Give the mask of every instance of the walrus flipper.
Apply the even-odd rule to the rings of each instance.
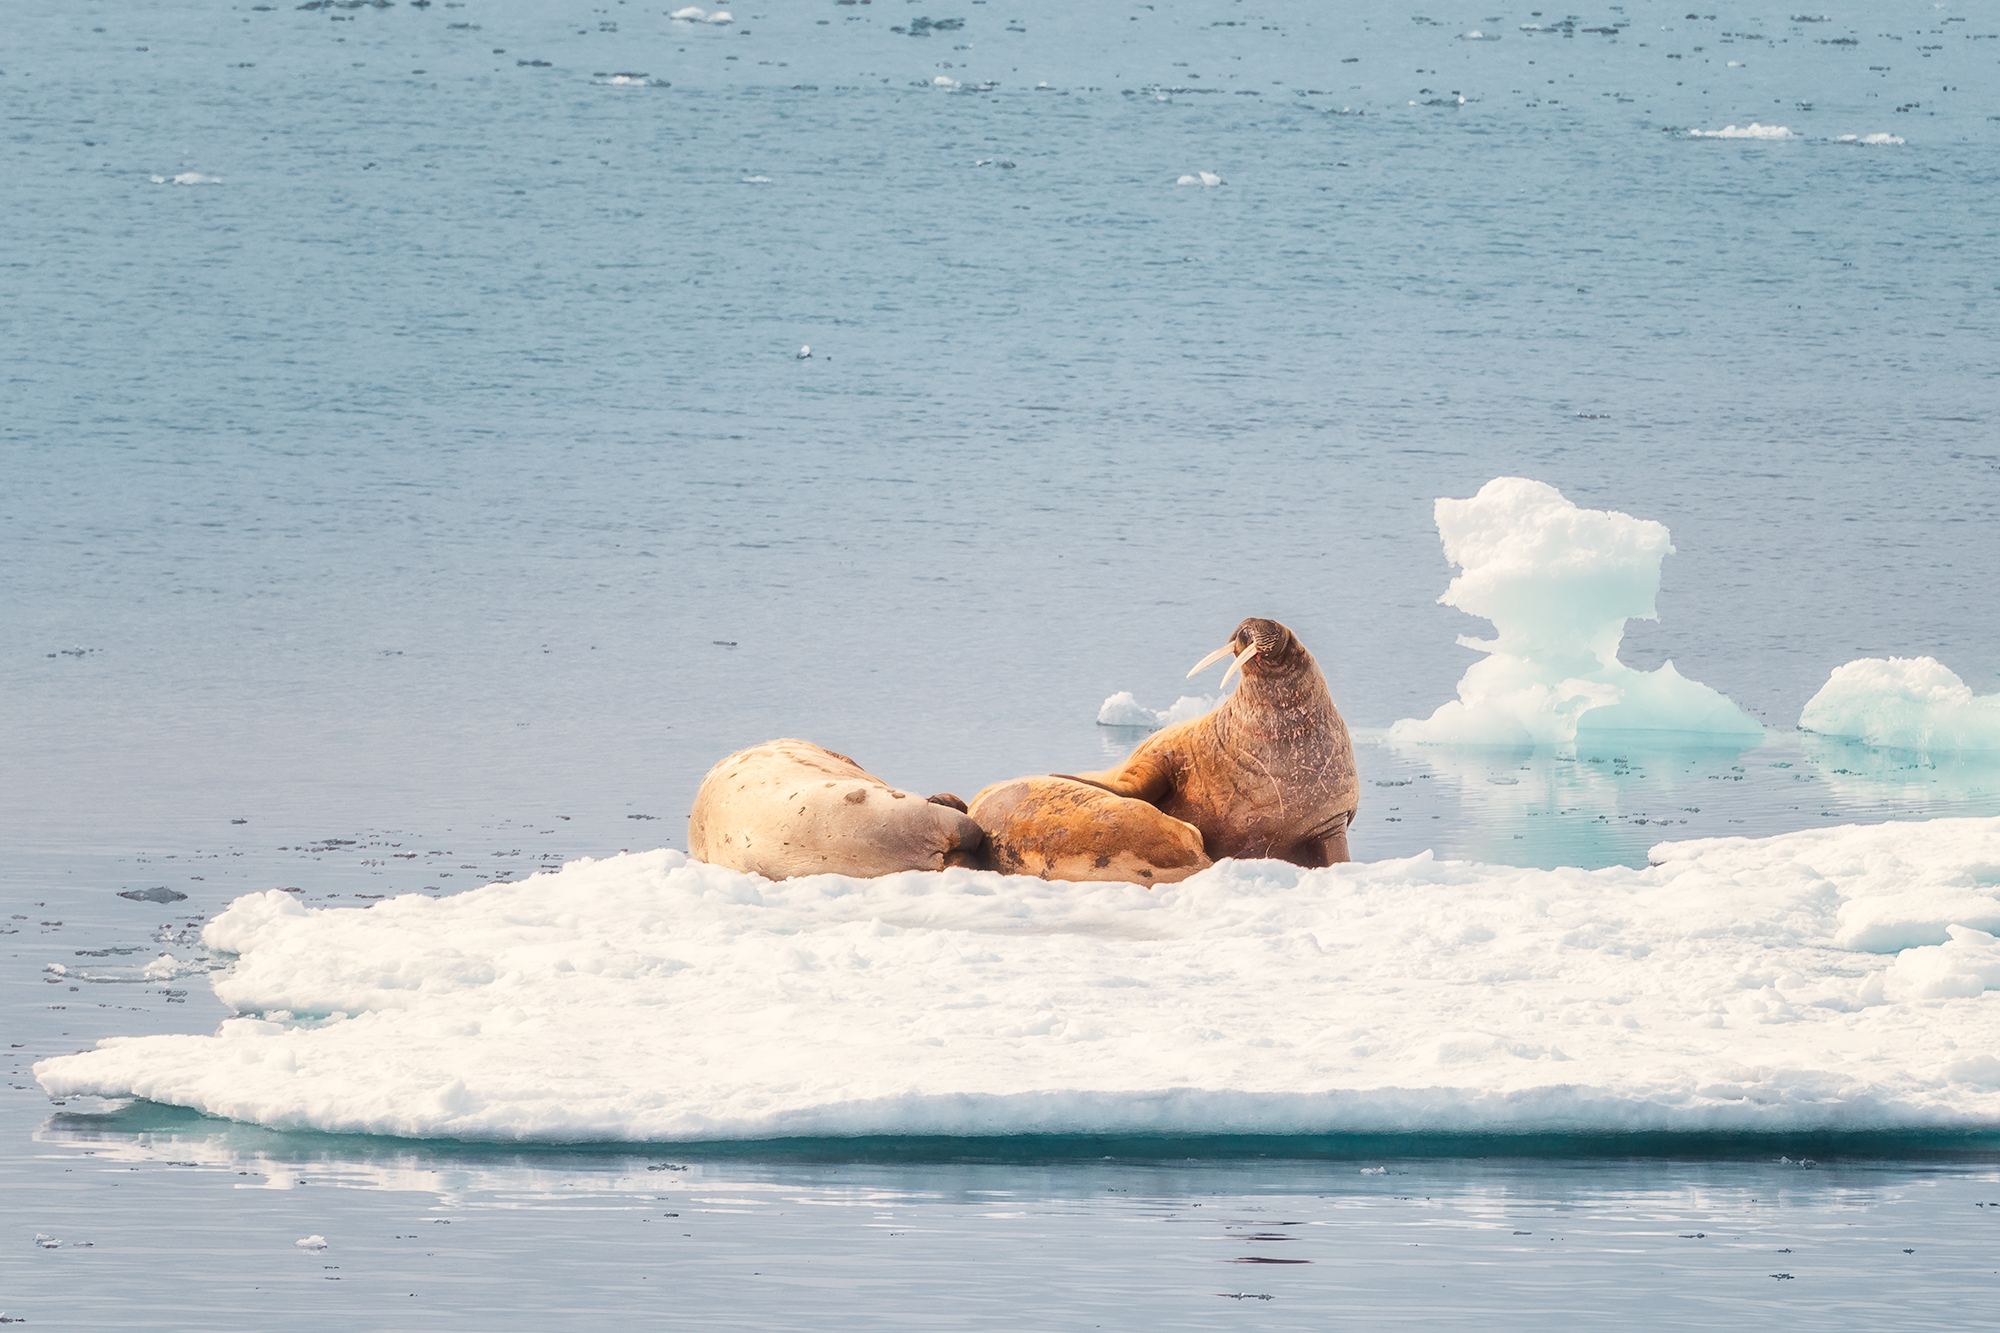
[[[1111,793],[1157,806],[1173,792],[1182,763],[1172,743],[1179,726],[1156,734],[1143,743],[1117,768],[1075,775],[1073,779],[1101,788]]]

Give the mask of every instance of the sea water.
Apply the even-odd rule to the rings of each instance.
[[[167,1290],[183,1325],[445,1319],[441,1287],[325,1305],[341,1218],[398,1237],[451,1201],[504,1220],[459,1270],[483,1285],[527,1271],[485,1327],[592,1318],[574,1291],[610,1268],[544,1238],[596,1235],[558,1195],[610,1188],[599,1164],[506,1157],[456,1195],[365,1170],[385,1150],[449,1173],[453,1152],[284,1135],[245,1148],[225,1121],[148,1122],[144,1106],[49,1106],[28,1065],[117,1035],[210,1031],[225,1014],[199,973],[146,977],[159,952],[202,963],[201,927],[241,893],[291,887],[317,908],[455,891],[581,857],[680,845],[694,786],[723,753],[775,735],[805,735],[926,792],[1114,760],[1143,733],[1094,725],[1115,691],[1168,708],[1188,667],[1249,613],[1284,619],[1317,655],[1363,745],[1357,856],[1462,858],[1527,867],[1642,865],[1658,841],[2000,811],[1993,766],[1972,753],[1881,750],[1790,730],[1834,669],[1858,658],[1934,658],[1982,696],[1997,688],[1993,337],[1996,26],[1973,5],[1439,13],[1407,6],[774,3],[702,23],[628,5],[466,4],[17,6],[0,62],[8,106],[1,507],[8,1013],[8,1317],[110,1324]],[[1432,507],[1508,475],[1669,528],[1655,620],[1626,625],[1623,663],[1700,680],[1771,729],[1762,746],[1607,737],[1576,749],[1395,747],[1384,733],[1451,700],[1485,625],[1438,601],[1450,578]],[[961,1228],[930,1265],[872,1256],[888,1283],[971,1282],[995,1326],[1044,1282],[1016,1239],[1060,1249],[1079,1326],[1091,1282],[1122,1312],[1159,1270],[1127,1267],[1093,1174],[999,1163],[1029,1222],[935,1206]],[[1914,1275],[1930,1248],[1829,1262],[1809,1307],[1833,1322],[1950,1321],[1912,1297],[1982,1300],[1971,1269]],[[1658,1231],[1706,1183],[1762,1199],[1757,1174],[1830,1148],[1764,1143],[1609,1169]],[[1922,1167],[1855,1168],[1928,1239],[1987,1216],[1991,1150]],[[1537,1320],[1595,1282],[1708,1293],[1683,1267],[1535,1269],[1566,1294],[1490,1308]],[[844,1232],[802,1205],[784,1243],[849,1276],[810,1298],[871,1317]],[[1208,1308],[1284,1310],[1302,1291],[1208,1277],[1206,1251],[1171,1261]],[[214,1190],[323,1160],[276,1208],[233,1211]],[[1552,1209],[1587,1198],[1571,1168],[1531,1163],[1507,1187]],[[1230,1159],[1208,1185],[1249,1206],[1296,1173]],[[1420,1311],[1418,1270],[1377,1257],[1354,1283]],[[713,1323],[742,1288],[691,1286],[678,1310]],[[1434,1189],[1492,1221],[1462,1156]],[[1755,1282],[1794,1301],[1815,1278],[1775,1257]],[[865,1185],[927,1198],[933,1169],[902,1164]],[[1869,1139],[1832,1155],[1910,1161],[1937,1146]],[[751,1153],[730,1179],[802,1187],[790,1167]],[[218,1296],[236,1278],[287,1295],[239,1309]],[[735,1231],[733,1255],[775,1254],[770,1231]],[[1198,1187],[1170,1174],[1147,1197],[1185,1206]],[[1187,1156],[1185,1146],[1111,1145],[1112,1155]],[[1461,1246],[1446,1282],[1490,1269]],[[1818,1223],[1856,1221],[1815,1188]]]

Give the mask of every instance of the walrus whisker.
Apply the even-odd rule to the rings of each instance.
[[[1260,650],[1258,645],[1254,644],[1236,657],[1234,661],[1226,671],[1219,688],[1226,689],[1230,680],[1243,666],[1246,661],[1257,654]]]
[[[1206,656],[1187,673],[1187,678],[1191,678],[1196,674],[1233,652],[1232,644],[1225,643],[1225,645]]]

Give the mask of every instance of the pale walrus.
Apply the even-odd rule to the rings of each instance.
[[[1200,830],[1142,801],[1122,797],[1085,782],[1063,777],[1026,777],[988,787],[975,797],[968,811],[987,836],[986,865],[997,871],[1063,881],[1120,881],[1151,885],[1177,882],[1211,866]]]
[[[1207,715],[1154,733],[1116,769],[1076,776],[1116,794],[1142,800],[1199,829],[1210,859],[1269,857],[1312,868],[1350,860],[1347,832],[1358,804],[1359,783],[1350,737],[1315,660],[1285,625],[1253,617],[1242,622],[1225,645],[1189,671],[1190,676],[1225,656],[1235,657],[1223,683],[1240,668],[1244,679],[1238,691]]]
[[[847,757],[801,740],[779,739],[730,755],[712,768],[698,791],[690,818],[689,848],[699,860],[777,880],[826,872],[869,878],[909,870],[939,870],[955,865],[979,866],[984,835],[955,796],[920,797],[891,787]]]

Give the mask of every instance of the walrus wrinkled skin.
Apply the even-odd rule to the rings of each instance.
[[[821,873],[866,877],[981,863],[983,833],[955,796],[925,798],[889,786],[849,758],[799,739],[779,739],[733,754],[712,767],[698,791],[690,818],[689,848],[696,859],[776,880]]]
[[[1223,679],[1242,669],[1242,687],[1208,715],[1155,732],[1115,769],[1075,776],[1113,793],[1146,802],[1200,830],[1206,854],[1212,859],[1269,857],[1312,868],[1350,860],[1347,835],[1361,790],[1350,737],[1316,662],[1287,627],[1270,619],[1250,618],[1238,625],[1227,645],[1196,666],[1195,672],[1228,654],[1237,659]]]
[[[986,865],[1001,872],[1064,881],[1121,881],[1149,885],[1175,883],[1211,866],[1200,830],[1142,801],[1126,798],[1078,780],[1052,776],[1022,778],[988,787],[975,796],[969,813],[986,833]]]

